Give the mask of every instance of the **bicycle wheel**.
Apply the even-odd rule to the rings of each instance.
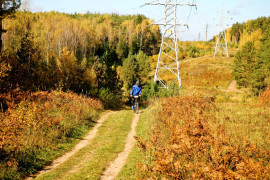
[[[137,110],[136,111],[138,115],[139,113],[139,103],[137,102],[136,108]]]
[[[134,108],[133,106],[134,110],[134,113],[136,113],[137,106],[136,108],[137,104],[135,102],[134,104]]]

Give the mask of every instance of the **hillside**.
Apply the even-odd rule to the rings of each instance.
[[[171,97],[160,99],[147,108],[141,116],[137,131],[138,147],[133,150],[127,163],[116,179],[142,179],[153,178],[176,179],[196,179],[200,178],[207,179],[255,179],[257,178],[266,179],[270,177],[269,171],[270,165],[269,160],[270,154],[269,150],[270,146],[269,122],[270,124],[269,90],[264,93],[261,97],[251,96],[250,89],[243,88],[239,90],[237,85],[234,83],[231,68],[233,62],[233,58],[222,58],[205,57],[186,60],[181,62],[181,71],[183,75],[183,89],[180,96]]]

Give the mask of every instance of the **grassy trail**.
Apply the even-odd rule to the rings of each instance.
[[[117,158],[113,161],[103,174],[101,178],[101,180],[113,180],[118,175],[122,168],[125,164],[130,153],[134,146],[136,142],[134,136],[136,136],[136,127],[138,123],[139,119],[139,114],[135,114],[133,119],[132,121],[131,130],[129,133],[127,139],[126,137],[126,142],[124,151],[119,154]]]
[[[145,155],[142,151],[140,147],[139,148],[138,143],[137,141],[134,147],[128,157],[127,161],[121,171],[116,177],[115,180],[137,179],[144,179],[144,178],[140,172],[140,167],[141,169],[143,164],[147,163],[148,159],[144,159]],[[159,103],[155,103],[157,104],[150,106],[143,110],[143,112],[140,116],[137,127],[136,128],[136,136],[143,141],[149,140],[150,136],[149,132],[152,132],[155,127],[157,117],[161,107]]]
[[[101,176],[110,163],[116,159],[119,153],[123,151],[126,143],[126,139],[131,129],[132,120],[134,115],[132,111],[127,110],[123,110],[110,115],[103,123],[100,127],[96,135],[92,141],[87,145],[72,156],[67,160],[57,167],[51,171],[42,175],[37,177],[36,179],[86,179],[100,179]]]
[[[58,158],[53,161],[51,165],[47,166],[41,171],[40,171],[35,175],[32,177],[27,178],[27,180],[29,180],[33,179],[33,177],[41,176],[41,175],[49,172],[57,167],[61,164],[63,163],[75,154],[81,149],[88,145],[95,136],[96,136],[98,129],[108,117],[110,115],[115,112],[110,111],[103,115],[97,122],[97,123],[91,131],[78,143],[76,145],[71,151]]]

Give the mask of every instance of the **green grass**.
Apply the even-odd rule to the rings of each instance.
[[[99,179],[101,175],[106,168],[117,156],[124,148],[126,138],[131,128],[131,124],[133,116],[133,111],[127,110],[123,110],[111,115],[108,118],[99,129],[97,134],[90,144],[82,149],[68,160],[52,171],[41,176],[36,179]]]
[[[138,146],[137,142],[133,149],[128,158],[127,162],[124,166],[121,171],[115,179],[117,180],[134,179],[139,179],[140,177],[139,168],[140,168],[139,164],[145,164],[145,156],[141,150]],[[154,127],[153,124],[155,123],[154,121],[157,117],[160,106],[156,104],[157,105],[151,105],[141,113],[139,121],[136,130],[137,137],[141,137],[143,140],[147,140],[149,138],[149,134],[147,133],[152,132],[152,131]]]

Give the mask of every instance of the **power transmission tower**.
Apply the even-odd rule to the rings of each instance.
[[[208,40],[208,36],[207,38],[208,34],[208,24],[207,22],[206,29],[206,41]]]
[[[169,88],[177,80],[180,88],[181,88],[181,80],[179,66],[178,55],[179,51],[178,46],[178,35],[177,26],[189,26],[186,24],[179,24],[177,16],[177,6],[196,6],[195,4],[189,3],[185,3],[181,0],[181,3],[178,3],[178,0],[156,0],[149,3],[145,3],[145,5],[160,5],[164,6],[165,10],[164,21],[163,23],[152,23],[157,25],[164,26],[164,31],[162,36],[162,40],[159,55],[156,70],[154,80],[154,82],[160,82],[162,88]]]
[[[219,32],[216,44],[214,57],[216,57],[216,56],[220,49],[222,47],[227,57],[229,57],[228,53],[228,49],[226,35],[226,25],[225,20],[226,20],[224,8],[223,8],[221,13],[221,17],[219,27]]]

